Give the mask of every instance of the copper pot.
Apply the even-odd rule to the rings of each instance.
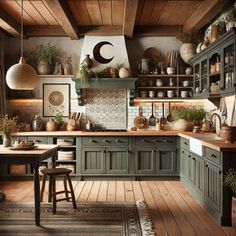
[[[220,132],[220,136],[226,144],[227,143],[233,143],[235,141],[236,127],[225,126],[221,128]]]

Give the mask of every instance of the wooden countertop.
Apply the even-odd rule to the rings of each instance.
[[[94,132],[72,131],[61,131],[49,132],[45,131],[35,132],[19,132],[14,135],[15,136],[36,136],[40,137],[45,136],[68,136],[66,137],[73,136],[126,136],[130,137],[147,136],[179,136],[188,139],[191,137],[208,136],[213,136],[217,134],[213,133],[197,133],[189,132],[169,131],[165,131],[145,130],[142,130],[138,131],[116,132]],[[228,144],[229,143],[225,143],[221,140],[201,140],[203,145],[207,147],[211,148],[217,151],[228,152],[236,152],[236,142]]]

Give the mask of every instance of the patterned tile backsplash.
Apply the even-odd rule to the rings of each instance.
[[[126,93],[127,95],[126,89],[86,89],[86,115],[89,120],[98,127],[109,129],[127,129],[126,119],[127,121],[127,107],[126,102],[127,98]]]

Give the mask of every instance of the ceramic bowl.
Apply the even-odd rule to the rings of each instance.
[[[183,82],[183,87],[187,87],[190,86],[190,81],[186,80],[184,81]]]
[[[171,75],[175,73],[175,68],[173,67],[167,67],[167,74]]]
[[[181,97],[184,98],[188,97],[188,91],[182,90],[180,94]]]

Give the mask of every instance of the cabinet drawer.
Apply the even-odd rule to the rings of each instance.
[[[181,143],[181,148],[183,148],[187,150],[189,150],[189,140],[185,138],[181,138],[180,145]]]
[[[48,137],[40,137],[34,136],[30,136],[29,135],[28,140],[32,140],[33,141],[37,144],[48,144]]]
[[[216,164],[219,165],[221,164],[221,157],[220,152],[217,151],[206,147],[206,159],[207,159]]]
[[[128,145],[128,137],[82,137],[82,145],[89,146],[123,146]]]
[[[177,138],[168,136],[164,137],[160,137],[159,136],[155,137],[137,137],[135,140],[135,145],[150,146],[156,145],[165,146],[171,146],[176,145],[176,139]]]

